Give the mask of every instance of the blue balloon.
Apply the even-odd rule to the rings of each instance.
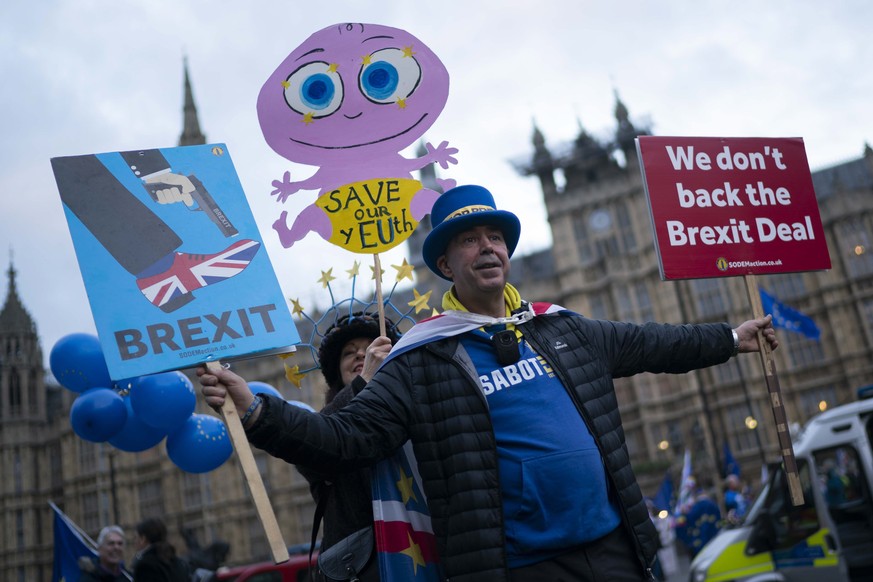
[[[249,381],[248,385],[253,394],[268,394],[273,395],[280,398],[283,398],[280,392],[276,388],[269,384],[263,382],[257,381]]]
[[[80,393],[90,388],[99,387],[108,387],[113,386],[100,344],[99,339],[93,335],[82,333],[74,333],[63,337],[55,343],[50,354],[50,368],[53,374],[60,384],[69,390]]]
[[[216,417],[202,414],[192,414],[181,428],[168,435],[166,443],[167,453],[172,462],[184,471],[191,473],[203,473],[211,471],[219,467],[231,456],[233,449],[228,432],[223,422]]]
[[[127,410],[121,397],[113,389],[97,387],[89,389],[77,397],[73,403],[70,412],[70,419],[73,430],[80,438],[92,442],[104,442],[119,432],[123,427],[127,419]]]
[[[149,426],[138,417],[131,406],[131,398],[124,398],[124,402],[127,413],[127,419],[122,429],[108,440],[109,444],[120,450],[128,452],[140,452],[152,448],[163,440],[167,433],[166,431]]]
[[[139,377],[132,384],[130,395],[131,404],[136,414],[144,423],[169,433],[180,427],[191,415],[194,411],[196,406],[196,396],[192,383],[185,374],[176,371]]]

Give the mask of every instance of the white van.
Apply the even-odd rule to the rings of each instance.
[[[750,510],[742,526],[723,531],[701,550],[691,563],[690,582],[845,581],[873,581],[873,496],[870,491],[873,480],[873,397],[829,410],[811,419],[794,440],[795,455],[804,498],[804,505],[792,506],[785,473],[780,464],[771,468],[769,481]]]

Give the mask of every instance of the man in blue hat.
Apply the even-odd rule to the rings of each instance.
[[[281,399],[265,397],[260,405],[240,378],[227,370],[215,375],[198,369],[207,403],[218,408],[229,394],[241,414],[255,406],[246,427],[251,443],[284,460],[324,470],[349,469],[377,463],[411,440],[432,520],[432,527],[445,576],[455,582],[593,580],[652,580],[651,567],[659,542],[630,464],[612,379],[644,372],[680,373],[724,362],[739,352],[758,351],[758,331],[774,350],[778,344],[769,317],[748,321],[733,329],[727,324],[674,325],[636,324],[592,320],[553,305],[526,302],[507,280],[510,259],[521,233],[517,216],[497,209],[490,191],[471,184],[450,189],[435,202],[431,215],[432,228],[423,245],[423,260],[434,273],[454,283],[443,299],[443,314],[419,323],[403,336],[369,384],[347,407],[326,419],[286,405]]]

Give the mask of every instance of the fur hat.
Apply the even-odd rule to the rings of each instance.
[[[489,225],[500,229],[504,237],[510,258],[517,245],[520,235],[520,222],[517,216],[510,212],[496,209],[494,199],[491,193],[483,187],[475,185],[462,185],[448,190],[436,199],[431,212],[431,222],[433,229],[427,236],[423,244],[422,253],[424,261],[431,271],[443,279],[447,279],[438,268],[437,261],[444,253],[453,236],[464,230],[478,226]]]
[[[367,338],[372,340],[380,336],[379,317],[377,313],[356,312],[351,315],[342,316],[332,325],[328,328],[318,350],[318,358],[321,371],[330,389],[337,390],[343,388],[339,366],[343,347],[350,341],[357,338]],[[390,318],[385,317],[386,336],[395,344],[399,336],[394,323]]]

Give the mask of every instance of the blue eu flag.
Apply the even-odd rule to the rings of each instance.
[[[759,288],[764,313],[770,313],[773,317],[773,326],[776,327],[799,333],[811,339],[818,340],[820,336],[820,330],[812,319],[808,316],[796,310],[781,303],[762,289]]]
[[[665,476],[661,486],[652,500],[655,508],[660,511],[663,510],[670,512],[672,511],[672,506],[673,486],[669,471],[668,471]]]
[[[78,564],[79,556],[96,556],[97,553],[62,511],[55,504],[50,503],[54,513],[54,562],[52,578],[52,582],[77,582],[81,574]]]

